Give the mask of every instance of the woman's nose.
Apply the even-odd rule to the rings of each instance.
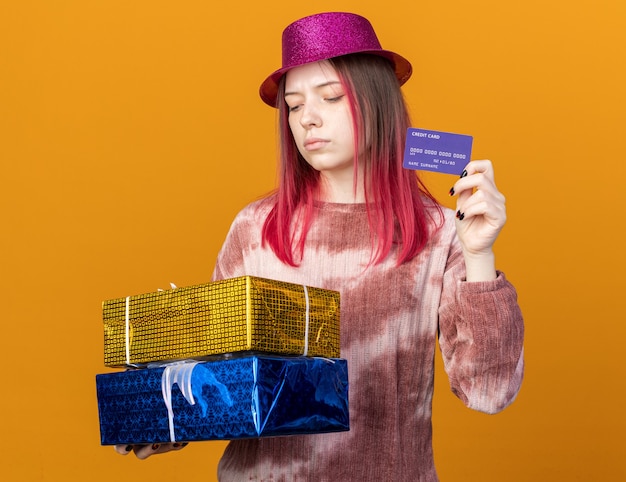
[[[300,123],[304,128],[317,127],[321,126],[322,122],[320,113],[315,107],[309,104],[302,105],[302,115],[300,119]]]

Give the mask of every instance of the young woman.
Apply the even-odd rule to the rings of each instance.
[[[402,168],[405,136],[410,121],[400,87],[411,75],[410,63],[397,54],[382,49],[370,23],[362,17],[346,13],[323,13],[295,21],[283,32],[283,66],[267,78],[260,90],[261,98],[280,112],[281,159],[279,188],[273,194],[244,208],[236,217],[216,262],[214,280],[250,275],[337,290],[341,295],[341,357],[347,359],[350,379],[350,432],[231,441],[218,467],[221,481],[437,481],[431,442],[431,410],[435,348],[438,336],[452,391],[470,408],[494,414],[514,401],[523,377],[523,322],[513,287],[495,267],[492,247],[506,219],[504,199],[495,186],[492,164],[486,160],[470,162],[449,193],[457,197],[457,213],[439,206],[413,172]],[[141,456],[150,455],[152,447],[144,447]],[[172,449],[161,446],[155,452]]]
[[[436,336],[440,342],[452,389],[469,407],[493,414],[512,402],[522,381],[523,324],[514,289],[494,267],[493,244],[506,219],[504,198],[497,190],[490,161],[472,161],[450,192],[458,196],[456,215],[438,205],[412,172],[402,168],[405,136],[410,123],[400,86],[411,75],[410,64],[397,54],[382,50],[367,19],[347,13],[326,13],[301,19],[288,27],[283,34],[283,67],[261,84],[261,98],[279,109],[282,153],[280,184],[276,193],[245,208],[235,219],[216,264],[214,280],[247,274],[338,290],[341,294],[341,353],[349,366],[351,431],[342,433],[232,441],[218,466],[220,480],[401,481],[436,481],[431,444],[431,406]]]

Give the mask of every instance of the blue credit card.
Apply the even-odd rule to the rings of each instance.
[[[415,128],[409,128],[407,132],[403,165],[405,169],[420,170],[460,175],[471,159],[471,153],[473,140],[472,136]]]

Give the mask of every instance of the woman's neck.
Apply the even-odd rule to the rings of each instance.
[[[320,195],[320,200],[325,202],[336,203],[343,203],[350,204],[363,203],[366,201],[363,193],[356,192],[351,188],[347,190],[338,189],[334,186],[331,190],[328,185],[322,188]]]
[[[351,176],[343,178],[338,178],[326,175],[323,172],[320,177],[320,200],[325,202],[353,204],[365,202],[365,195],[363,187],[363,174],[360,175],[355,189],[354,179]]]

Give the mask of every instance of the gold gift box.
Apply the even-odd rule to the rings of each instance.
[[[246,351],[255,351],[276,354],[318,356],[336,358],[340,357],[339,326],[340,309],[339,292],[250,276],[242,276],[220,281],[104,301],[103,306],[105,365],[111,367],[142,365],[153,362],[205,357],[213,355]]]

